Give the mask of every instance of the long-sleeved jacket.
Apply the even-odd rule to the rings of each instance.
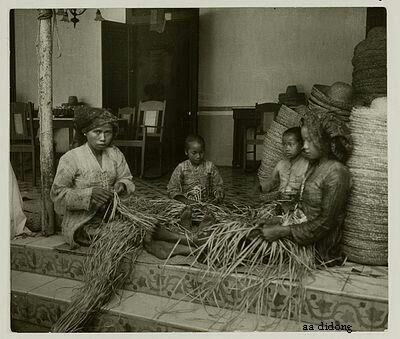
[[[295,242],[304,245],[314,243],[321,259],[326,261],[338,257],[339,253],[339,245],[342,235],[342,226],[344,221],[347,199],[350,193],[351,181],[350,173],[347,167],[338,161],[325,159],[310,168],[311,173],[305,182],[300,208],[308,218],[306,222],[290,226],[291,230],[291,235]]]
[[[120,150],[114,146],[106,148],[102,154],[102,167],[100,165],[87,143],[79,147],[69,151],[61,157],[55,178],[52,186],[50,195],[57,213],[63,215],[62,227],[62,231],[67,241],[71,246],[75,246],[74,235],[77,230],[94,217],[98,209],[91,201],[92,190],[95,187],[112,190],[115,183],[120,182],[124,183],[127,189],[127,193],[130,194],[136,189],[132,181],[132,176],[124,156]]]

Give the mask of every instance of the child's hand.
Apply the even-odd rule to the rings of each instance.
[[[224,198],[225,195],[223,190],[216,190],[214,193],[215,198],[217,203],[221,202]]]
[[[114,188],[115,192],[119,195],[124,194],[126,191],[126,186],[125,184],[121,182],[117,182],[114,186]]]

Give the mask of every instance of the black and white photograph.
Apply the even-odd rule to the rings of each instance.
[[[28,2],[24,4],[7,3],[7,41],[1,44],[6,51],[9,86],[3,92],[4,128],[9,144],[2,162],[9,189],[5,217],[5,263],[7,318],[9,335],[21,333],[67,333],[254,332],[265,336],[267,332],[317,333],[326,335],[374,332],[373,337],[384,335],[395,322],[389,311],[389,284],[397,258],[389,253],[389,237],[393,224],[387,205],[397,204],[388,198],[389,185],[388,116],[397,108],[389,104],[389,77],[388,47],[395,30],[388,24],[392,9],[386,1],[365,1],[366,5],[323,4],[272,6],[266,2],[256,5],[173,5],[161,2],[159,7],[133,1],[122,5],[94,1],[72,6],[68,1],[52,2],[53,8]]]

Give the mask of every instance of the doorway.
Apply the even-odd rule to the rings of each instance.
[[[198,90],[198,24],[199,13],[198,9],[126,9],[126,24],[104,21],[102,25],[103,101],[103,106],[110,108],[116,113],[120,107],[131,106],[138,106],[139,100],[166,100],[164,158],[165,171],[172,169],[185,158],[184,149],[184,140],[189,133],[197,133]],[[146,161],[151,167],[152,155],[156,156],[159,152],[153,152],[150,148],[149,157]]]

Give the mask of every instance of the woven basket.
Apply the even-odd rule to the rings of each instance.
[[[352,60],[352,64],[354,68],[361,67],[359,68],[364,68],[368,65],[368,68],[373,68],[378,66],[380,67],[384,66],[383,67],[387,65],[387,58],[388,57],[383,54],[376,54],[378,55],[362,56],[353,56]]]
[[[382,45],[380,49],[379,47],[376,49],[367,49],[367,48],[359,52],[355,50],[355,52],[353,58],[357,62],[358,59],[361,58],[375,57],[376,58],[386,58],[387,55],[386,50],[386,45]]]
[[[308,107],[315,112],[316,111],[318,111],[324,114],[326,114],[328,112],[333,112],[337,118],[346,123],[348,123],[350,121],[349,117],[351,113],[350,111],[341,110],[336,108],[334,109],[328,109],[319,105],[316,103],[310,98],[309,102]]]
[[[361,82],[354,82],[353,85],[357,93],[379,93],[386,92],[387,90],[387,86],[386,79],[382,79],[382,81],[376,81],[368,83],[365,82],[365,80]]]
[[[360,62],[353,66],[353,72],[363,71],[373,69],[378,69],[383,68],[387,69],[387,67],[386,60],[382,61],[368,62]]]
[[[353,109],[349,124],[353,137],[355,146],[351,157],[347,163],[352,174],[353,186],[348,202],[347,213],[344,225],[342,244],[342,250],[349,260],[368,265],[387,265],[388,217],[388,195],[387,148],[387,129],[386,98],[373,100],[370,107],[357,107]]]
[[[267,131],[264,137],[263,148],[263,154],[261,164],[258,173],[260,180],[264,179],[268,179],[271,175],[274,168],[280,159],[281,160],[283,158],[282,141],[282,136],[283,132],[287,130],[287,127],[275,121],[273,121],[270,127]]]
[[[295,127],[299,126],[301,117],[296,111],[290,108],[285,105],[282,105],[275,119],[277,123],[281,124],[287,128]]]
[[[355,88],[362,86],[371,86],[382,87],[386,87],[387,83],[387,79],[386,76],[381,76],[383,77],[378,77],[365,79],[357,80],[353,79],[353,86],[355,86]]]
[[[346,110],[351,111],[352,107],[352,104],[345,102],[335,100],[326,95],[325,93],[329,90],[330,86],[316,84],[312,88],[310,96],[314,101],[319,103],[324,103],[329,106]]]
[[[387,40],[386,37],[381,37],[383,38],[373,40],[367,39],[361,42],[355,46],[354,50],[354,54],[357,55],[361,55],[366,53],[367,52],[372,50],[377,51],[386,51]]]
[[[352,74],[353,78],[353,83],[354,81],[356,82],[364,80],[374,79],[379,78],[385,78],[386,80],[387,74],[387,68],[385,67],[381,67],[377,68],[371,68],[362,70],[358,70],[354,69]]]
[[[386,37],[386,27],[382,26],[376,26],[368,31],[367,38],[367,39],[371,40],[380,39],[384,37]]]

